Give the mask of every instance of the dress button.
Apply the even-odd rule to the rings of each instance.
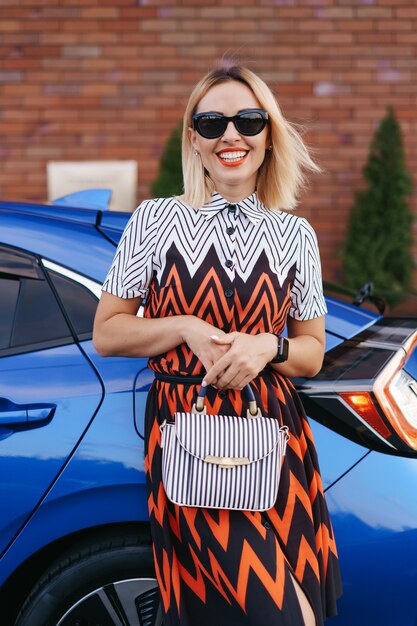
[[[264,528],[268,530],[271,527],[269,522],[267,521],[265,521],[264,524]]]
[[[233,288],[228,287],[224,292],[225,296],[228,298],[232,297],[234,293],[234,292]]]
[[[219,390],[218,396],[221,398],[226,398],[227,396],[227,392],[225,390],[221,390],[220,392]]]
[[[228,235],[232,235],[234,233],[235,229],[233,226],[229,226],[228,228],[227,226],[226,232]]]
[[[234,204],[230,204],[226,207],[228,208],[228,212],[233,213],[236,211],[236,205]]]
[[[233,261],[229,259],[227,261],[226,259],[225,265],[226,267],[231,268],[233,265]]]

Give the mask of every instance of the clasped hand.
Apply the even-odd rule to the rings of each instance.
[[[219,335],[212,335],[211,339],[213,343],[224,348],[227,347],[227,351],[212,365],[204,377],[203,384],[210,384],[221,389],[242,389],[257,376],[273,356],[273,341],[270,335],[266,334],[253,335],[237,332]]]
[[[187,344],[196,355],[202,363],[206,371],[203,384],[209,384],[221,389],[241,389],[257,376],[274,355],[275,351],[273,338],[267,332],[256,335],[250,335],[245,333],[233,332],[227,334],[208,323],[196,318],[191,318],[188,323],[184,338]]]

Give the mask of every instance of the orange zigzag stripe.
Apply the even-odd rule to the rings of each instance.
[[[155,568],[155,572],[164,607],[165,612],[167,612],[171,603],[171,581],[177,608],[179,615],[180,613],[180,580],[179,563],[174,551],[173,554],[172,563],[170,567],[167,551],[163,549],[162,559],[163,565],[163,572],[161,573],[155,549],[153,546],[153,551]]]
[[[337,558],[337,550],[335,541],[334,537],[331,537],[328,527],[322,523],[319,528],[316,534],[316,542],[317,552],[322,551],[324,573],[326,576],[328,564],[329,551],[333,553]]]
[[[182,281],[175,266],[172,267],[167,278],[167,285],[171,282],[175,283],[176,287],[176,293],[170,294],[168,291],[161,314],[163,315],[168,305],[172,305],[176,313],[185,312],[191,312],[198,315],[197,311],[204,310],[201,305],[197,306],[199,301],[204,295],[204,304],[210,303],[216,310],[229,311],[229,306],[226,299],[223,295],[224,290],[215,269],[211,268],[205,277],[190,304],[188,304],[182,288]],[[208,285],[212,280],[217,288],[217,294],[213,287]],[[178,303],[182,306],[183,311],[180,310]],[[203,294],[206,290],[207,294]],[[219,304],[219,297],[221,301]]]
[[[309,491],[309,495],[311,502],[315,502],[314,501],[317,496],[317,492],[324,496],[323,489],[322,480],[320,475],[318,471],[316,470],[315,470],[310,484]]]
[[[267,314],[268,318],[271,319],[276,317],[275,312],[278,316],[274,323],[281,329],[285,326],[286,315],[287,311],[291,305],[291,300],[290,285],[288,285],[284,299],[281,304],[275,296],[275,289],[270,277],[264,273],[259,277],[257,284],[253,288],[251,297],[244,307],[238,297],[236,300],[236,309],[239,315],[240,320],[247,318],[254,319],[261,314],[263,315]]]
[[[145,473],[149,473],[150,478],[152,479],[152,470],[153,458],[156,447],[160,445],[160,430],[157,421],[155,420],[150,433],[148,444],[148,449],[147,454],[145,458],[145,466],[144,464]]]
[[[313,445],[315,445],[314,437],[309,423],[307,419],[303,418],[303,430],[305,434],[306,437],[310,440]]]
[[[294,390],[294,387],[292,383],[291,384],[291,380],[286,377],[281,375],[278,372],[274,371],[273,372],[275,380],[274,389],[276,391],[280,389],[284,392],[284,389],[287,393],[291,394]]]
[[[278,386],[274,386],[275,395],[280,402],[285,405],[286,404],[286,400],[283,389],[281,385],[276,385]]]
[[[163,549],[163,555],[162,559],[163,563],[163,575],[161,572],[156,555],[155,547],[153,547],[154,560],[155,566],[155,572],[160,592],[162,598],[165,611],[166,613],[168,611],[170,604],[171,580],[171,575],[168,557],[167,552]]]
[[[252,311],[259,309],[259,304],[258,302],[259,298],[267,298],[267,307],[268,315],[271,311],[270,303],[272,302],[274,309],[278,308],[277,298],[275,297],[276,291],[270,277],[266,273],[262,273],[259,277],[257,283],[251,287],[251,296],[247,302],[245,307],[243,307],[240,299],[237,299],[236,305],[240,318],[247,317],[248,314],[252,315]],[[257,309],[254,309],[255,305]]]
[[[288,490],[288,497],[283,517],[281,518],[275,508],[270,509],[268,512],[268,516],[279,534],[284,544],[287,544],[289,534],[294,513],[296,499],[298,498],[304,507],[311,520],[313,521],[311,503],[308,495],[300,483],[291,471],[290,473],[290,484]]]
[[[180,514],[182,514],[184,518],[187,523],[189,530],[199,550],[201,550],[201,539],[195,526],[195,522],[198,510],[197,508],[189,507],[182,507]]]
[[[191,409],[192,404],[194,400],[194,388],[187,385],[172,385],[172,383],[158,381],[159,388],[158,393],[158,407],[167,406],[167,410],[172,417],[177,410],[178,406],[183,410]],[[160,437],[158,442],[160,444]]]
[[[209,549],[208,551],[213,574],[216,581],[216,586],[221,586],[221,578],[231,594],[235,599],[244,611],[246,611],[246,596],[251,569],[255,575],[256,575],[279,608],[282,608],[285,574],[285,559],[280,549],[276,549],[276,566],[275,577],[271,576],[255,552],[245,539],[243,546],[241,555],[237,585],[235,589],[216,559]]]
[[[224,586],[228,591],[245,612],[246,599],[249,577],[251,571],[256,575],[279,608],[282,608],[285,574],[285,559],[276,541],[276,567],[275,576],[271,576],[249,543],[245,539],[242,550],[237,583],[235,588],[212,552],[208,550],[211,568],[213,575],[210,574],[200,561],[192,548],[189,549],[196,569],[196,574],[194,578],[179,562],[179,571],[182,579],[204,603],[206,598],[206,590],[202,574],[203,573],[230,605],[230,600],[226,594]]]
[[[154,514],[156,519],[161,526],[163,526],[163,520],[166,508],[166,503],[167,501],[165,492],[161,482],[158,492],[157,503],[155,503],[153,493],[151,493],[148,499],[148,507],[149,515]]]
[[[202,572],[229,604],[231,603],[224,590],[220,584],[213,578],[199,560],[192,547],[190,547],[190,552],[195,566],[196,572],[195,579],[179,562],[179,571],[182,579],[193,592],[200,598],[204,604],[206,600],[206,589]]]
[[[241,322],[242,330],[249,324],[253,324],[253,321],[258,317],[266,315],[268,319],[274,319],[274,332],[280,333],[284,329],[288,311],[291,305],[291,300],[290,287],[288,287],[285,297],[281,305],[276,298],[271,298],[275,291],[270,279],[266,274],[262,276],[253,291],[253,295],[244,308],[239,298],[236,298],[236,310]],[[247,321],[243,325],[243,320]]]
[[[175,515],[171,514],[168,508],[167,507],[167,512],[170,528],[180,541],[182,541],[181,537],[180,524],[179,513],[180,515],[180,507],[174,507],[174,511]]]
[[[180,565],[178,559],[174,550],[173,551],[171,569],[172,584],[175,598],[177,606],[178,613],[180,616],[180,582],[181,578],[180,573]]]
[[[230,527],[229,518],[230,520],[229,511],[225,510],[219,510],[219,522],[217,523],[206,509],[202,509],[202,512],[213,534],[213,535],[222,547],[225,552],[227,549],[229,537]]]
[[[303,580],[305,569],[307,562],[310,564],[318,580],[320,580],[320,576],[318,563],[316,555],[304,536],[302,536],[299,547],[299,551],[298,555],[297,564],[295,570],[295,575],[298,580],[301,581]]]
[[[301,461],[303,460],[307,449],[307,441],[302,430],[299,437],[290,437],[287,445],[289,446]]]
[[[274,579],[266,569],[261,561],[250,545],[245,540],[243,546],[237,586],[238,598],[246,599],[246,593],[250,571],[251,570],[255,573],[279,608],[282,608],[285,574],[285,562],[284,557],[275,540],[276,550],[276,569]]]
[[[255,289],[249,303],[243,308],[239,299],[240,298],[236,298],[236,308],[239,318],[243,322],[250,323],[255,319],[261,315],[269,319],[273,318],[271,307],[270,299],[266,293],[258,293],[259,289]],[[251,314],[248,317],[247,311]],[[258,301],[255,306],[256,299]]]
[[[264,540],[266,539],[267,531],[267,530],[262,523],[262,518],[260,513],[259,512],[255,512],[243,511],[244,514],[254,526]]]

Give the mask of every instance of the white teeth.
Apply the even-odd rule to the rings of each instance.
[[[245,151],[235,151],[231,152],[223,152],[219,154],[219,157],[223,160],[230,162],[235,162],[240,160],[244,157],[246,156],[247,152]]]

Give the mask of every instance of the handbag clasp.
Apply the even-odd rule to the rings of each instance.
[[[250,461],[247,457],[224,457],[208,455],[204,459],[205,462],[215,464],[223,468],[228,469],[239,466],[248,465]]]

